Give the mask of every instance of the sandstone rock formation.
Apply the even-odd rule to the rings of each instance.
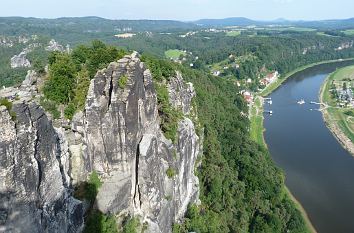
[[[136,53],[109,65],[107,69],[99,71],[91,83],[84,112],[74,117],[73,130],[81,136],[77,145],[71,145],[71,151],[76,161],[73,177],[79,177],[83,170],[89,172],[94,170],[101,174],[104,183],[98,194],[97,205],[102,212],[115,214],[126,213],[142,217],[143,221],[149,222],[149,232],[170,232],[172,224],[184,215],[188,204],[198,199],[198,180],[194,173],[194,166],[200,150],[200,143],[192,122],[188,117],[191,106],[191,99],[195,94],[192,84],[185,84],[180,74],[170,80],[170,103],[176,108],[182,109],[186,117],[178,124],[178,141],[176,145],[165,138],[160,128],[160,121],[158,113],[157,99],[151,74],[140,61]],[[127,76],[128,80],[126,87],[122,89],[119,85],[119,79]],[[169,178],[166,173],[169,168],[177,174],[173,177]],[[82,154],[76,154],[79,150]]]
[[[63,51],[65,50],[63,46],[53,39],[51,40],[50,40],[48,45],[45,49],[48,51]]]
[[[160,126],[157,98],[151,73],[140,60],[136,52],[100,70],[91,82],[84,111],[76,113],[69,127],[62,118],[54,124],[33,97],[39,95],[35,85],[38,81],[35,72],[30,71],[21,87],[1,90],[0,96],[13,101],[13,110],[16,114],[16,120],[12,119],[6,107],[0,107],[0,231],[15,232],[78,232],[82,231],[84,210],[82,203],[72,197],[72,186],[84,182],[92,171],[97,171],[103,182],[96,199],[96,207],[104,213],[114,214],[118,218],[128,214],[137,217],[148,226],[146,232],[171,232],[173,223],[182,218],[189,203],[198,202],[199,184],[194,172],[198,155],[201,151],[201,141],[195,131],[195,126],[191,119],[192,106],[191,102],[195,94],[192,83],[185,84],[181,75],[177,73],[166,85],[168,89],[170,104],[185,115],[178,123],[176,144],[165,138]],[[128,81],[122,85],[120,80],[124,78]]]
[[[3,106],[0,107],[0,214],[0,232],[77,232],[81,231],[83,224],[83,210],[81,202],[72,197],[68,187],[70,182],[67,178],[68,171],[64,169],[63,161],[61,159],[64,154],[59,136],[44,112],[42,108],[35,103],[15,102],[12,109],[16,114],[16,120],[12,119],[7,109]]]
[[[12,57],[11,60],[11,68],[17,68],[26,67],[30,67],[31,65],[30,61],[26,58],[27,53],[24,51],[19,54]]]

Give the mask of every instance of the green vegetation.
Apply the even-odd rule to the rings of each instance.
[[[79,46],[73,50],[71,54],[55,52],[50,55],[48,59],[49,61],[49,77],[44,86],[43,91],[45,98],[53,102],[58,105],[61,104],[66,106],[65,109],[64,114],[67,119],[71,119],[77,110],[83,110],[88,89],[90,84],[90,78],[93,78],[99,68],[100,69],[106,67],[111,62],[124,56],[125,52],[114,47],[105,45],[105,44],[99,41],[93,41],[91,46]]]
[[[263,133],[264,129],[263,124],[263,109],[262,98],[257,96],[253,104],[250,109],[250,135],[251,139],[258,143],[260,145],[264,147],[266,147],[266,142],[265,144]]]
[[[112,215],[106,215],[97,210],[91,210],[90,214],[87,216],[86,223],[83,233],[118,233],[115,217]]]
[[[40,101],[40,105],[47,111],[45,112],[49,112],[52,115],[54,119],[56,119],[60,118],[60,113],[55,102],[50,100],[44,99],[46,98],[41,98]]]
[[[165,57],[168,58],[174,59],[178,59],[182,56],[186,55],[186,53],[184,51],[176,49],[171,49],[166,51],[165,52]]]
[[[16,120],[16,111],[15,113],[12,109],[12,101],[11,103],[8,99],[4,98],[0,98],[0,106],[5,106],[7,110],[10,115],[12,120]]]
[[[170,167],[166,170],[166,176],[167,174],[168,178],[172,179],[176,174],[176,170],[174,168]]]
[[[233,37],[241,35],[241,32],[239,31],[230,31],[225,34],[228,36],[229,36]]]
[[[94,202],[99,189],[101,187],[102,183],[96,171],[93,171],[90,175],[88,181],[80,184],[75,190],[75,197],[81,200],[87,200],[91,203],[93,204],[93,202]]]
[[[138,219],[134,217],[130,217],[128,216],[123,222],[123,233],[138,233],[137,230],[137,229],[140,225],[140,223]]]
[[[275,90],[285,81],[290,77],[295,74],[306,69],[322,64],[324,64],[337,62],[340,60],[330,60],[326,61],[323,61],[310,64],[299,67],[294,70],[283,75],[274,82],[266,87],[265,89],[261,91],[260,95],[263,96],[267,96]],[[350,58],[346,59],[341,59],[341,61],[345,61],[354,60],[354,58]]]
[[[125,76],[121,76],[118,81],[118,86],[122,89],[124,89],[126,87],[128,80],[128,76],[124,75]]]
[[[174,109],[169,102],[169,97],[167,88],[165,85],[156,83],[155,88],[157,93],[158,105],[159,114],[161,119],[161,128],[166,138],[172,140],[173,143],[176,143],[177,138],[178,122],[182,119],[183,115],[181,111],[177,109]]]
[[[184,224],[174,226],[174,232],[275,232],[309,232],[300,213],[284,190],[284,176],[274,165],[266,148],[252,141],[249,135],[250,124],[247,118],[240,113],[248,111],[247,107],[236,87],[232,81],[213,77],[202,72],[181,67],[184,79],[193,83],[197,93],[198,117],[205,131],[203,160],[201,167],[197,170],[200,182],[200,197],[202,204],[198,206],[190,206],[186,215]]]
[[[346,82],[350,82],[352,86],[354,83],[354,66],[350,66],[338,70],[331,74],[326,80],[322,87],[321,92],[321,101],[329,106],[324,111],[324,117],[326,121],[329,125],[331,130],[337,133],[338,130],[342,132],[354,143],[354,123],[353,118],[354,112],[352,106],[342,107],[338,106],[337,96],[335,94],[335,89],[339,87],[345,86]]]
[[[354,35],[354,29],[350,29],[343,31],[345,35],[351,36]]]
[[[172,107],[169,101],[169,96],[167,87],[165,83],[170,80],[170,78],[176,75],[176,73],[173,65],[167,61],[155,59],[151,57],[145,56],[141,58],[147,65],[152,73],[154,80],[154,85],[157,95],[158,105],[158,109],[159,115],[161,119],[161,124],[160,126],[166,138],[172,140],[173,143],[176,143],[177,139],[178,122],[183,118],[183,113],[178,109]]]
[[[175,66],[171,63],[167,61],[154,58],[154,57],[143,55],[141,58],[142,61],[146,63],[152,74],[154,79],[154,81],[161,82],[165,81],[165,80],[169,81],[171,77],[173,77],[176,75]]]
[[[90,204],[90,208],[86,217],[85,218],[85,223],[86,223],[83,233],[118,233],[116,221],[115,217],[112,215],[106,215],[102,213],[94,207],[94,203],[99,189],[102,185],[102,183],[97,172],[93,171],[90,175],[88,181],[80,184],[75,188],[74,196],[81,200],[87,200]]]

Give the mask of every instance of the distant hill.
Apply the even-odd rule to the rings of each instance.
[[[197,28],[197,25],[191,23],[169,20],[113,20],[96,17],[79,17],[71,18],[71,17],[52,19],[26,18],[19,17],[0,17],[0,33],[4,34],[13,33],[11,34],[35,33],[40,33],[44,31],[49,31],[53,33],[59,28],[62,30],[66,30],[69,32],[83,33],[81,32],[98,32],[102,33],[115,31],[116,32],[140,32],[144,31],[187,30]]]
[[[203,26],[246,26],[259,24],[259,22],[247,18],[241,17],[231,17],[233,18],[217,19],[201,19],[194,22],[195,24]]]
[[[242,17],[231,17],[233,18],[215,19],[203,19],[194,21],[195,24],[206,27],[216,27],[239,26],[253,26],[251,25],[260,26],[272,25],[289,26],[296,26],[316,28],[323,29],[335,29],[354,28],[354,18],[346,19],[325,20],[313,21],[294,21],[281,18],[275,20],[265,21],[259,21],[246,18]]]
[[[348,19],[338,19],[330,20],[310,21],[302,21],[292,22],[294,25],[299,26],[316,28],[323,29],[337,29],[354,28],[354,18],[350,18]]]

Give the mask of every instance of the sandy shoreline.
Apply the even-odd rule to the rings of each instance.
[[[296,207],[300,212],[302,216],[304,219],[305,223],[310,231],[313,233],[317,233],[317,232],[309,218],[306,211],[305,210],[301,204],[293,195],[289,189],[288,189],[286,185],[285,188],[287,192],[288,195],[293,202],[294,204],[295,202]]]

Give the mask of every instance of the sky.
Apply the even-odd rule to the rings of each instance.
[[[294,20],[340,19],[354,17],[354,0],[59,0],[1,0],[0,16],[16,16],[46,18],[71,17],[88,16],[97,16],[112,19],[171,19],[187,21],[206,18],[246,17],[257,20],[269,20],[283,18]]]

